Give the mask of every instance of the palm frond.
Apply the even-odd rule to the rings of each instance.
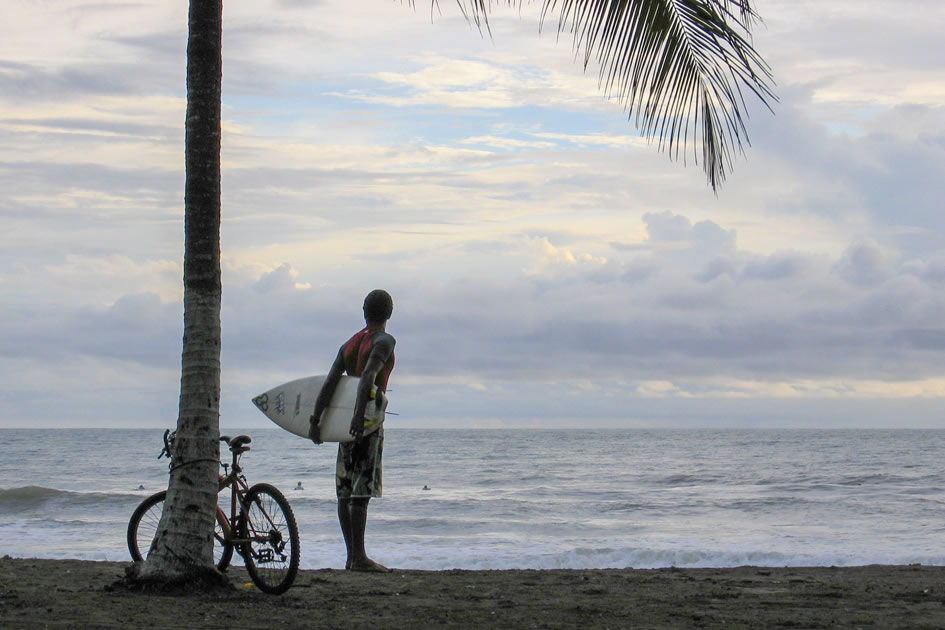
[[[715,191],[731,168],[733,153],[741,153],[749,142],[746,125],[747,109],[744,90],[751,92],[767,107],[776,100],[770,68],[753,46],[750,31],[759,19],[749,0],[542,0],[541,25],[556,12],[558,33],[571,32],[577,57],[582,57],[585,70],[593,59],[599,64],[599,83],[606,95],[621,99],[630,117],[645,136],[658,139],[658,146],[674,158],[685,157],[687,144],[693,142],[693,155],[698,163],[699,151],[708,182]],[[530,0],[455,0],[468,19],[488,31],[488,15],[492,4],[522,5]]]

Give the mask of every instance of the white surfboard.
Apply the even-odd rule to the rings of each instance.
[[[307,438],[315,402],[327,375],[316,375],[295,380],[279,385],[252,399],[257,408],[278,426],[296,435]],[[351,420],[356,402],[359,378],[345,375],[340,380],[330,403],[323,413],[320,424],[320,438],[326,442],[347,442],[353,439],[349,432]],[[365,435],[375,432],[384,422],[388,398],[382,394],[380,407],[376,403],[376,387],[372,387],[371,399],[365,409]]]

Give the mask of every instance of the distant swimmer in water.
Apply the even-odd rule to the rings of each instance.
[[[426,485],[424,485],[422,489],[423,490],[430,490],[430,488]]]
[[[304,489],[302,485],[301,481],[299,481],[294,489],[295,490],[302,490]]]
[[[137,489],[138,490],[145,490],[145,487],[143,485],[139,485]]]

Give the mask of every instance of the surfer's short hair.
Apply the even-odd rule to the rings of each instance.
[[[393,302],[390,294],[381,289],[377,289],[370,292],[366,297],[363,305],[364,315],[366,322],[374,324],[380,324],[386,322],[391,316],[393,309]]]

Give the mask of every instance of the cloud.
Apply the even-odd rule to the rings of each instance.
[[[523,148],[538,149],[548,149],[554,147],[555,143],[550,142],[521,140],[513,138],[490,136],[480,136],[463,139],[460,143],[464,144],[477,144],[489,146],[502,149],[519,149]]]
[[[256,282],[253,288],[258,292],[262,294],[281,292],[299,287],[295,280],[298,275],[291,267],[288,263],[284,263],[270,272],[264,273]]]
[[[877,284],[886,278],[889,268],[888,256],[874,241],[864,241],[853,245],[846,251],[836,267],[837,273],[851,282],[859,284]]]
[[[600,134],[568,134],[543,132],[533,134],[537,137],[552,139],[577,145],[590,147],[603,146],[608,148],[624,150],[636,147],[646,147],[648,143],[646,139],[626,133]]]
[[[570,249],[554,246],[547,237],[537,237],[530,240],[538,256],[537,266],[533,269],[533,273],[540,273],[542,268],[553,267],[575,267],[579,266],[590,267],[597,267],[606,265],[607,259],[603,257],[597,257],[589,253],[573,253]]]
[[[736,237],[735,230],[725,230],[712,221],[702,221],[693,225],[687,217],[665,211],[661,213],[647,213],[643,215],[643,220],[647,227],[650,242],[654,243],[667,242],[681,242],[723,250],[729,250],[734,248]]]
[[[4,316],[6,328],[11,334],[0,347],[0,356],[28,360],[39,359],[68,366],[77,359],[109,359],[151,367],[166,368],[179,362],[182,327],[182,308],[180,304],[163,302],[152,292],[124,296],[106,308],[81,307],[67,312],[48,311],[35,308],[21,308]]]
[[[121,74],[109,72],[107,68],[97,68],[91,71],[83,67],[68,67],[49,69],[37,65],[7,62],[0,64],[0,92],[19,102],[38,98],[44,99],[54,95],[75,97],[80,95],[99,94],[109,95],[126,93],[132,90],[132,86]]]

